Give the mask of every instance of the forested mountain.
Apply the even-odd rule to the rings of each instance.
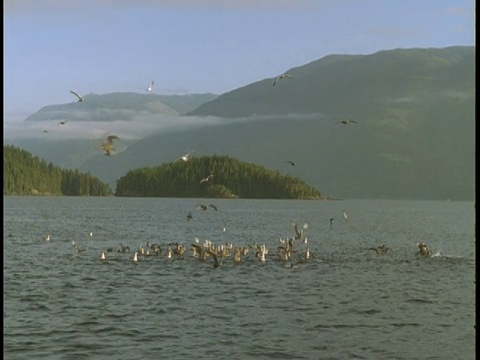
[[[4,155],[4,195],[73,195],[96,196],[102,196],[113,195],[110,187],[88,173],[81,173],[77,170],[62,169],[37,157],[26,151],[10,145],[4,145],[3,149]]]
[[[182,116],[167,118],[177,128],[166,131],[159,125],[140,138],[128,140],[129,130],[122,128],[125,135],[119,143],[123,148],[111,157],[104,157],[91,139],[59,140],[60,130],[30,139],[25,137],[17,142],[22,147],[57,164],[93,174],[114,187],[118,179],[130,170],[170,162],[191,149],[196,149],[196,156],[221,154],[291,174],[322,190],[324,197],[352,198],[441,199],[472,200],[475,193],[475,47],[456,46],[445,48],[387,50],[368,55],[332,55],[286,71],[291,77],[273,83],[274,79],[265,79],[221,95]],[[140,119],[132,124],[131,133],[143,125]],[[296,167],[288,167],[285,162],[288,158],[298,163]],[[67,126],[60,129],[67,133],[71,127]],[[47,140],[57,134],[56,142]],[[342,124],[347,118],[356,121]],[[215,123],[206,123],[215,118]]]
[[[330,55],[307,64],[285,71],[291,78],[278,81],[272,86],[274,79],[265,79],[223,94],[191,111],[188,115],[216,116],[231,118],[245,117],[255,115],[319,114],[335,118],[379,118],[394,114],[397,108],[410,111],[419,111],[444,100],[462,101],[474,95],[474,80],[475,58],[474,47],[466,46],[456,46],[444,48],[410,49],[398,49],[381,51],[368,55]]]
[[[250,163],[242,162],[227,156],[213,156],[193,157],[185,162],[181,160],[162,164],[161,166],[136,169],[130,171],[118,181],[115,196],[176,197],[202,197],[209,198],[213,197],[230,198],[307,199],[320,199],[321,195],[319,191],[308,185],[300,179]]]

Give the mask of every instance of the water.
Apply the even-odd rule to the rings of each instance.
[[[320,201],[100,198],[56,197],[4,197],[4,359],[396,359],[475,359],[475,268],[474,203],[370,200]],[[196,237],[216,243],[232,243],[236,245],[266,244],[271,249],[263,264],[251,252],[239,266],[228,259],[216,269],[212,260],[202,262],[192,257],[189,246]],[[167,244],[177,242],[187,245],[186,257],[169,259],[165,256],[140,257],[138,264],[130,261],[131,254],[107,253],[107,261],[99,261],[100,252],[123,243],[135,250],[148,241],[166,249]],[[285,264],[275,254],[280,239],[293,236],[292,219],[300,225],[307,223],[307,244],[297,240],[295,259]],[[430,258],[417,257],[416,242],[425,242],[437,256]],[[381,257],[368,249],[383,244],[392,249]],[[218,211],[196,209],[200,203],[217,205]],[[310,260],[301,260],[301,252],[308,247],[313,255]],[[71,245],[72,240],[87,250],[79,254]],[[348,215],[348,223],[341,218],[344,208]],[[52,235],[49,242],[42,240],[46,234]],[[186,221],[189,210],[194,218]]]

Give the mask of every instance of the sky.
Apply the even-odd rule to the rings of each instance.
[[[306,64],[332,54],[370,54],[382,50],[398,48],[425,48],[475,44],[475,6],[472,0],[175,0],[4,0],[4,122],[20,121],[48,105],[70,103],[75,100],[70,89],[82,95],[93,93],[133,92],[146,93],[147,86],[154,80],[154,93],[167,95],[180,94],[207,93],[221,94],[267,78],[272,78],[292,68]]]

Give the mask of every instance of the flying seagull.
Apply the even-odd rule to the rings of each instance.
[[[153,90],[154,81],[152,81],[150,85],[147,87],[146,91],[148,92],[152,92]]]
[[[357,124],[357,122],[351,119],[344,119],[338,122],[344,125],[347,125],[351,123],[356,124]]]
[[[84,97],[81,97],[80,95],[73,91],[69,91],[78,98],[78,102],[82,102],[84,101]]]
[[[289,160],[285,161],[293,166],[296,166],[296,163],[292,161]]]
[[[215,175],[211,174],[209,175],[205,178],[204,178],[199,182],[201,183],[210,181],[214,176]]]
[[[65,125],[67,123],[66,119],[65,121],[60,121],[59,124],[61,125]]]
[[[344,221],[348,221],[348,217],[346,212],[347,211],[343,210],[343,217]]]
[[[181,160],[185,162],[187,162],[189,159],[190,155],[194,152],[196,151],[194,150],[193,150],[189,152],[176,159],[175,161]]]
[[[105,150],[105,155],[110,156],[112,155],[114,150],[115,150],[113,147],[113,140],[119,140],[119,137],[115,135],[110,135],[109,137],[108,135],[106,142],[102,144],[101,148],[104,152]]]
[[[291,76],[289,74],[285,73],[285,74],[280,75],[277,77],[275,79],[272,85],[273,86],[275,86],[278,81],[280,80],[287,79],[285,78],[291,79]]]

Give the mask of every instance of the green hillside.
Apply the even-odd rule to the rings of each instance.
[[[22,147],[57,164],[91,173],[114,187],[118,179],[130,170],[170,162],[195,147],[197,156],[221,154],[297,176],[321,191],[323,196],[341,198],[449,199],[454,200],[473,200],[475,192],[475,47],[456,46],[442,49],[405,49],[387,50],[368,55],[332,55],[289,70],[292,78],[282,80],[272,87],[273,79],[265,79],[221,95],[183,116],[171,120],[176,124],[196,124],[169,131],[151,131],[146,138],[121,141],[124,148],[112,157],[105,157],[88,140],[49,142],[46,137],[22,140]],[[296,161],[297,167],[285,167],[288,159]],[[357,122],[344,125],[338,121],[351,118]],[[216,124],[204,125],[211,118],[217,119]]]
[[[434,97],[447,98],[472,97],[474,93],[474,47],[458,46],[439,49],[399,49],[382,51],[369,55],[331,55],[305,65],[285,71],[291,75],[291,79],[282,80],[272,87],[272,79],[265,79],[221,95],[212,101],[202,104],[188,115],[211,115],[229,118],[242,117],[254,115],[289,114],[302,114],[315,113],[337,117],[371,117],[388,108],[396,108],[400,102],[403,108],[415,109],[424,107],[426,101],[432,101]]]
[[[8,145],[4,145],[3,149],[4,155],[4,195],[71,195],[94,196],[101,196],[112,195],[111,189],[97,178],[88,173],[84,174],[76,170],[65,170],[43,160],[22,149]]]
[[[203,156],[198,158],[194,157],[186,162],[180,160],[173,162],[165,163],[161,166],[136,169],[130,171],[118,181],[115,196],[178,197],[200,197],[209,198],[213,197],[230,198],[305,199],[321,199],[321,194],[317,190],[308,185],[300,179],[250,163],[242,162],[227,156]]]

